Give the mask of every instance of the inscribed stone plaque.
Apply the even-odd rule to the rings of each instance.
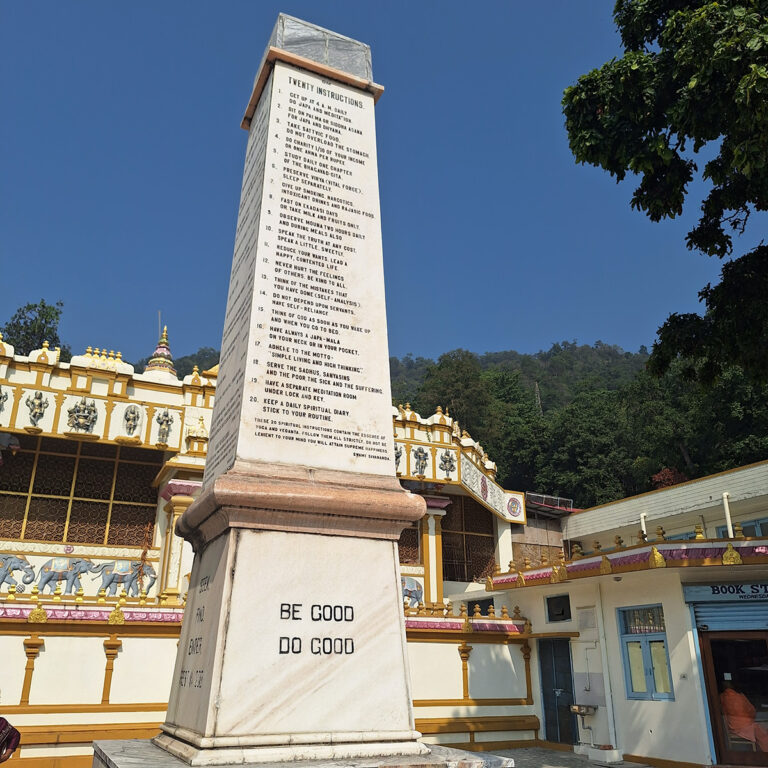
[[[233,465],[236,459],[269,461],[376,474],[393,474],[393,451],[373,95],[277,61],[263,92],[250,127],[222,347],[222,356],[205,478],[206,485]]]

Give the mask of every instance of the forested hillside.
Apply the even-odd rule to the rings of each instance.
[[[685,479],[693,478],[768,458],[768,388],[750,383],[738,368],[731,368],[712,389],[704,389],[677,363],[661,379],[654,378],[644,370],[648,355],[645,348],[634,354],[598,341],[593,347],[565,342],[531,356],[511,351],[478,355],[461,349],[444,354],[436,361],[409,356],[390,359],[394,404],[408,402],[422,415],[432,414],[437,405],[446,406],[475,439],[481,442],[498,466],[500,482],[508,488],[572,497],[577,507],[591,506]]]
[[[732,368],[709,390],[694,382],[683,365],[675,364],[660,380],[646,373],[647,350],[634,353],[598,341],[593,346],[562,342],[533,355],[509,351],[478,355],[461,349],[446,353],[436,361],[419,357],[390,358],[393,404],[410,402],[414,409],[426,417],[439,405],[449,410],[498,464],[499,480],[506,488],[572,497],[577,507],[588,507],[678,481],[697,477],[768,458],[768,387],[751,383],[738,368]],[[195,363],[203,371],[217,362],[219,352],[209,347],[175,361],[179,377],[191,372]]]

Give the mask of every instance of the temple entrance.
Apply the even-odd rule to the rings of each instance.
[[[713,735],[719,763],[738,765],[767,765],[768,761],[768,632],[754,631],[737,632],[700,632],[703,667]]]
[[[565,744],[575,744],[577,733],[575,717],[570,711],[570,705],[574,703],[570,647],[570,640],[562,638],[551,638],[538,640],[538,647],[541,676],[542,703],[545,737],[547,741]]]

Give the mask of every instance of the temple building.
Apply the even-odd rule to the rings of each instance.
[[[444,410],[422,416],[406,404],[392,410],[396,473],[403,487],[426,498],[427,515],[400,536],[400,565],[416,727],[425,740],[483,750],[548,743],[601,756],[670,766],[672,761],[705,766],[721,760],[751,765],[760,755],[756,742],[730,731],[719,700],[725,680],[733,682],[768,712],[768,700],[754,698],[748,677],[767,674],[768,602],[768,463],[588,510],[573,511],[567,501],[506,490],[496,482],[496,466],[483,448]],[[191,550],[174,532],[174,523],[200,492],[217,379],[216,367],[177,378],[166,330],[142,374],[123,361],[119,352],[89,348],[66,364],[49,345],[22,357],[0,338],[0,692],[0,712],[22,731],[22,747],[9,766],[90,766],[93,739],[151,737],[164,719],[192,560]],[[251,610],[259,610],[260,584],[254,583]]]

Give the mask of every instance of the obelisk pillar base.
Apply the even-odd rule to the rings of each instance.
[[[332,760],[429,754],[413,724],[397,547],[400,530],[425,513],[424,499],[404,491],[394,477],[253,462],[238,464],[211,484],[180,518],[176,531],[193,543],[195,558],[166,721],[155,744],[190,765],[218,765],[316,760]]]
[[[403,741],[390,741],[386,739],[393,734],[365,734],[382,740],[326,743],[332,738],[343,738],[346,734],[275,734],[275,742],[258,745],[237,745],[199,748],[167,732],[153,739],[153,743],[192,766],[258,764],[303,761],[325,761],[352,760],[398,756],[421,756],[429,754],[429,749],[423,744],[414,740],[420,735],[416,732],[410,732]],[[305,738],[317,737],[317,743],[289,743],[298,736]],[[233,741],[237,739],[223,739]]]

